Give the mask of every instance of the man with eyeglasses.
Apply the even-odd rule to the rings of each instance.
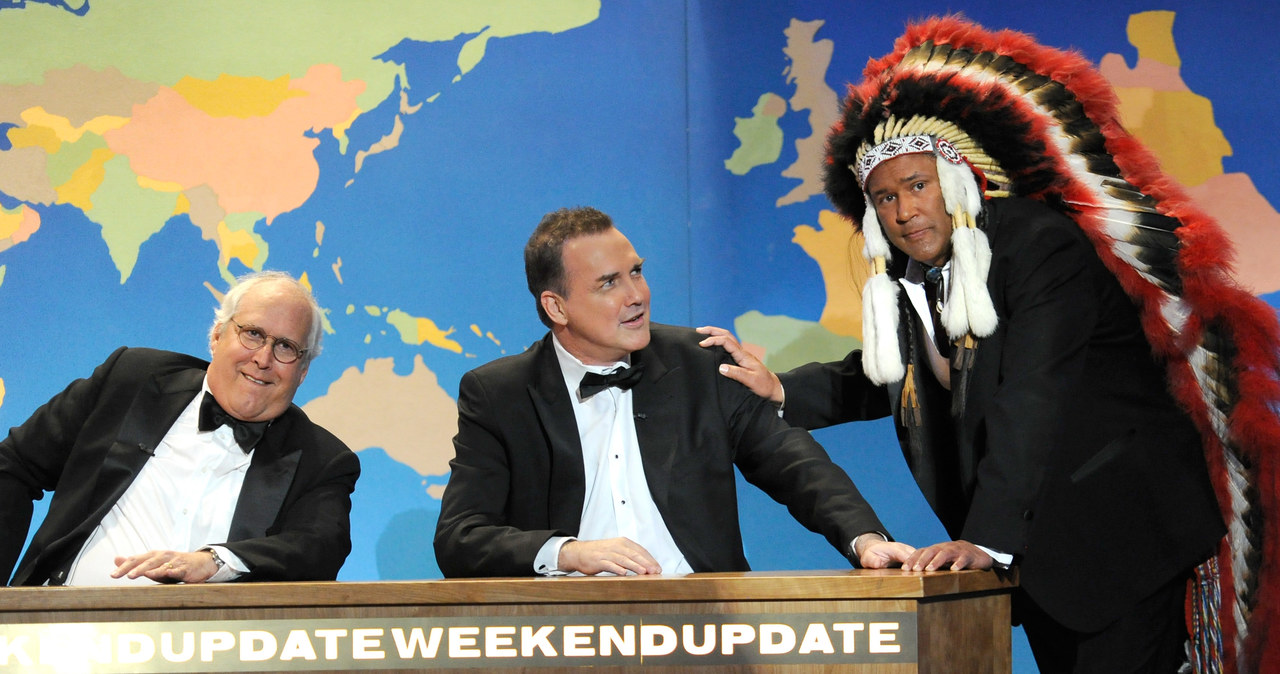
[[[358,458],[340,440],[308,419],[291,401],[320,349],[322,312],[307,288],[284,272],[264,272],[245,276],[224,297],[209,334],[211,361],[171,352],[140,348],[119,348],[90,377],[73,382],[0,443],[0,578],[8,578],[21,551],[32,516],[32,501],[52,490],[49,511],[11,580],[12,585],[124,585],[183,582],[334,580],[350,549],[350,496],[360,472]]]

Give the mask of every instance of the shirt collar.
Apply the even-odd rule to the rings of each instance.
[[[902,278],[904,282],[913,284],[918,286],[924,284],[924,274],[931,267],[910,258]],[[951,261],[949,260],[941,267],[945,278],[949,278],[949,273]]]
[[[584,363],[565,349],[553,332],[551,336],[557,358],[564,380],[569,391],[573,393],[576,400],[576,392],[584,374],[590,372],[601,374],[611,372],[620,367],[630,367],[630,354],[625,360],[606,365],[588,365]]]

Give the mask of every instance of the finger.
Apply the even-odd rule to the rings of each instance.
[[[881,544],[882,552],[889,561],[896,562],[900,564],[905,562],[915,551],[914,547],[907,544],[895,542]]]
[[[731,333],[728,330],[714,326],[701,326],[694,329],[699,333],[716,337],[729,335],[731,337]]]
[[[699,342],[699,345],[705,347],[719,346],[731,353],[740,348],[740,344],[730,335],[717,335],[706,338]]]
[[[137,566],[130,572],[129,577],[134,578],[145,576],[152,579],[162,578],[168,576],[173,570],[175,566],[174,561],[170,558],[165,558],[157,556],[153,556]]]
[[[718,369],[720,374],[726,377],[750,387],[753,377],[753,372],[747,368],[726,364],[721,364]]]
[[[109,574],[113,578],[120,578],[137,565],[137,560],[132,557],[116,557],[114,560],[117,565],[115,569]]]
[[[945,549],[938,552],[925,568],[926,571],[934,571],[954,562],[962,555],[954,549]]]
[[[938,548],[932,546],[919,551],[913,556],[914,560],[911,566],[912,570],[919,571],[932,570],[928,568],[933,561],[941,552]]]
[[[642,546],[636,543],[629,541],[630,545],[628,548],[628,560],[636,564],[638,568],[635,569],[638,574],[642,573],[657,574],[661,573],[661,567],[655,558]]]

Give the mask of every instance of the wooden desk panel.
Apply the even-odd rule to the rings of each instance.
[[[109,588],[5,588],[0,591],[0,669],[7,671],[54,671],[40,665],[31,639],[18,636],[34,629],[73,628],[89,622],[112,632],[174,630],[190,632],[208,628],[246,640],[265,626],[277,631],[267,642],[281,656],[294,632],[351,625],[377,637],[382,661],[352,661],[349,653],[335,660],[299,658],[228,664],[220,651],[212,663],[160,661],[128,669],[99,662],[92,671],[349,671],[447,671],[461,663],[473,672],[494,669],[552,672],[591,658],[567,661],[569,635],[554,659],[470,657],[485,650],[489,628],[509,635],[515,624],[551,625],[555,631],[579,622],[594,641],[576,642],[604,652],[605,622],[618,621],[666,632],[661,623],[696,625],[684,649],[708,644],[704,636],[717,635],[722,649],[742,629],[758,635],[759,641],[739,645],[732,657],[714,650],[709,656],[732,664],[689,665],[698,660],[684,650],[663,658],[651,655],[620,664],[595,659],[594,671],[630,671],[642,666],[653,671],[892,672],[1010,671],[1009,593],[1016,581],[987,571],[905,573],[893,570],[720,573],[638,577],[470,579],[410,582],[277,583]],[[823,662],[791,663],[806,646],[795,643],[789,654],[765,656],[762,651],[805,639],[812,658],[824,632],[837,642],[854,634],[865,658],[869,629],[858,616],[904,616],[912,632],[893,636],[914,650],[913,662],[850,664],[840,652]],[[408,626],[449,635],[437,637],[442,654],[447,646],[468,658],[397,660],[389,634]],[[518,644],[499,640],[495,653],[512,653]],[[145,648],[148,636],[130,637],[130,648]],[[318,654],[326,642],[311,635]],[[782,645],[765,643],[765,630]],[[340,648],[351,648],[356,628]],[[117,657],[130,650],[117,643]],[[795,629],[777,626],[791,620]]]

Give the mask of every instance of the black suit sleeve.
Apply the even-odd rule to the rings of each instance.
[[[27,536],[33,511],[33,501],[40,499],[45,491],[53,491],[59,484],[77,436],[94,408],[104,383],[126,348],[122,347],[116,351],[87,378],[76,380],[40,408],[22,425],[12,428],[7,438],[0,445],[0,579],[9,579]]]
[[[872,383],[864,375],[861,363],[862,351],[856,350],[847,355],[842,361],[823,363],[810,363],[778,375],[785,392],[784,418],[789,422],[802,428],[813,430],[847,422],[881,418],[891,414],[886,388]]]
[[[851,556],[851,543],[858,535],[868,532],[888,532],[843,468],[832,461],[824,448],[805,431],[779,419],[773,405],[755,395],[738,383],[718,376],[720,400],[734,434],[735,463],[746,479],[783,505],[800,524],[824,537],[843,555],[856,565],[858,561]],[[732,362],[725,353],[721,362]]]
[[[546,529],[526,529],[513,525],[510,498],[512,479],[512,466],[508,451],[521,451],[532,439],[505,437],[502,422],[504,411],[475,372],[467,372],[460,381],[458,431],[454,439],[455,451],[448,485],[442,498],[441,512],[434,541],[437,562],[445,577],[474,576],[534,576],[534,560],[541,547],[551,536],[564,533]],[[546,484],[539,492],[545,495],[551,486]]]
[[[302,459],[280,511],[264,536],[226,543],[226,547],[244,560],[252,571],[239,579],[243,581],[334,580],[351,549],[350,526],[350,497],[360,473],[358,456],[320,428],[308,423],[298,434],[303,436]],[[241,500],[255,496],[242,493]]]

